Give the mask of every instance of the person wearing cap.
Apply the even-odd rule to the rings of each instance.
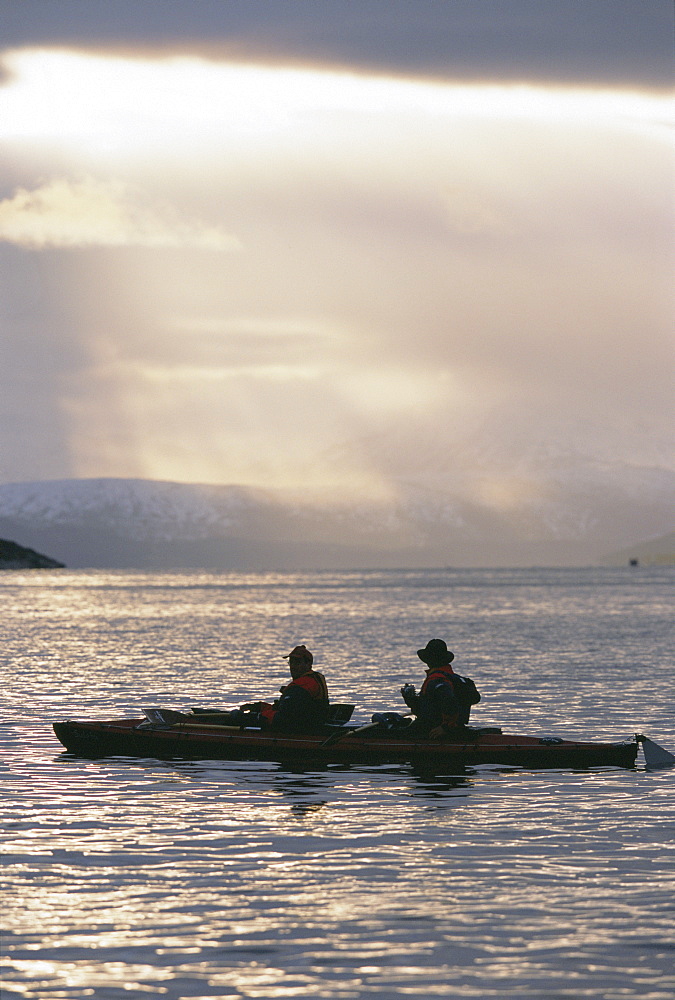
[[[281,688],[281,696],[274,704],[260,703],[261,722],[264,727],[281,731],[294,732],[305,731],[321,725],[328,719],[329,699],[326,681],[322,673],[313,669],[313,655],[304,644],[296,647],[283,658],[288,659],[292,681]]]
[[[443,639],[431,639],[424,648],[417,651],[417,655],[426,665],[427,675],[418,694],[412,684],[405,684],[400,690],[405,702],[417,717],[412,725],[418,733],[439,737],[448,731],[468,724],[471,706],[480,701],[480,695],[471,679],[455,674],[451,666],[454,656]]]

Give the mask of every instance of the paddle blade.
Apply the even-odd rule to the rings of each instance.
[[[171,725],[178,722],[189,720],[189,717],[184,714],[173,710],[158,708],[143,708],[142,710],[148,720],[154,724],[159,725]]]
[[[646,766],[649,770],[669,767],[675,765],[675,755],[651,740],[643,736],[642,743]]]

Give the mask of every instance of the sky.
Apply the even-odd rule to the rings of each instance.
[[[0,0],[0,482],[109,476],[240,484],[340,495],[388,495],[404,479],[446,482],[459,467],[496,502],[512,502],[513,477],[501,481],[497,470],[548,450],[562,456],[582,452],[598,462],[672,466],[674,201],[672,132],[673,6],[669,0],[398,0],[144,0]]]

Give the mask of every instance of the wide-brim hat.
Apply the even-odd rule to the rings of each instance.
[[[454,659],[454,654],[448,650],[447,645],[444,640],[438,639],[432,639],[427,643],[426,647],[417,651],[418,656],[424,663],[431,664],[446,665],[451,663]]]

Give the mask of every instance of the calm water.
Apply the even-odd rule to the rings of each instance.
[[[484,696],[471,721],[518,732],[620,740],[640,731],[675,751],[675,717],[672,678],[672,570],[622,569],[280,574],[9,572],[0,575],[2,697],[5,968],[3,997],[41,998],[340,998],[567,998],[671,1000],[675,989],[675,771],[603,769],[587,772],[540,772],[483,767],[460,776],[419,777],[407,768],[297,770],[266,763],[136,761],[120,757],[89,762],[63,752],[49,727],[58,718],[136,716],[141,705],[228,705],[273,694],[286,677],[284,654],[301,641],[313,649],[335,700],[357,703],[355,720],[366,722],[375,709],[405,709],[398,688],[424,676],[414,651],[433,637],[445,637],[456,655],[455,668],[472,676]]]

